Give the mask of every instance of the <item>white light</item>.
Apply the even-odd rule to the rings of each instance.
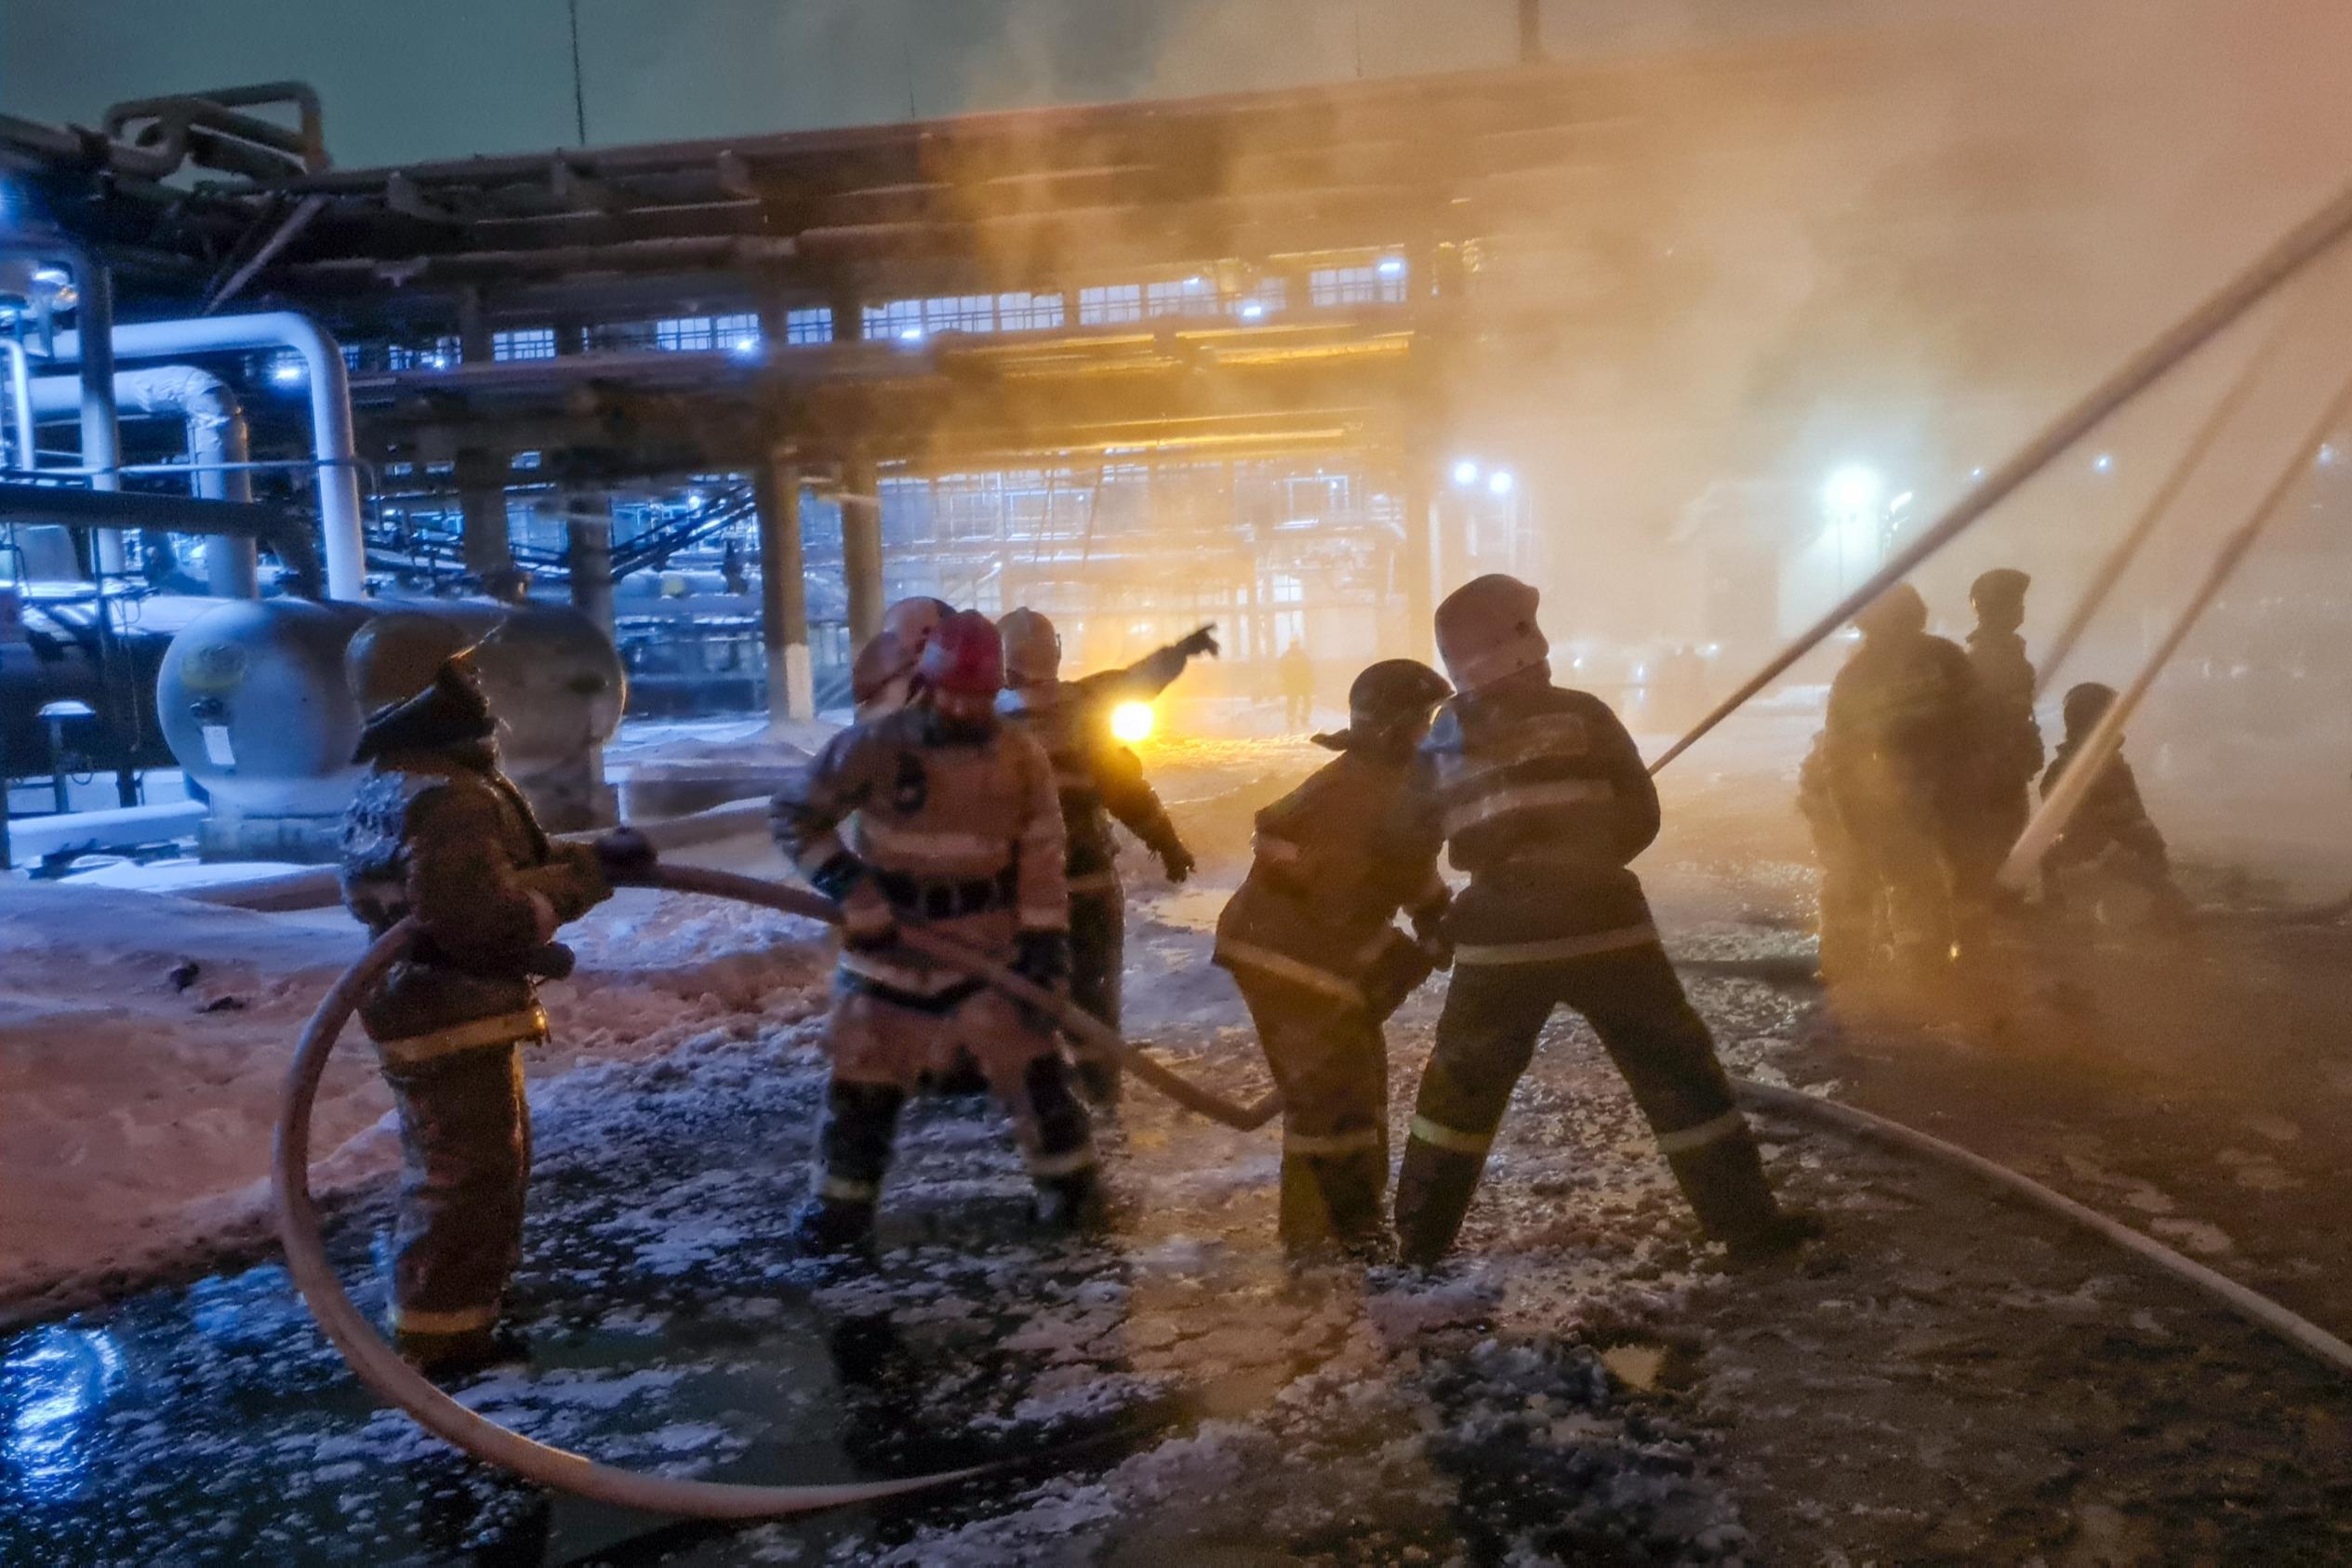
[[[1877,505],[1883,492],[1883,480],[1876,471],[1860,465],[1850,465],[1838,470],[1831,474],[1825,488],[1825,498],[1833,510],[1843,514],[1866,512]]]
[[[52,266],[36,267],[32,275],[33,282],[53,287],[64,286],[72,281],[71,274],[65,270]]]
[[[304,367],[300,363],[287,362],[273,365],[270,374],[272,381],[282,385],[297,384],[304,379]]]
[[[2113,465],[2112,454],[2101,453],[2094,458],[2092,466],[2096,472],[2105,473],[2111,472]]]
[[[1155,715],[1150,704],[1139,701],[1121,703],[1114,709],[1111,717],[1111,728],[1114,737],[1123,743],[1132,744],[1141,742],[1149,737],[1154,728]]]
[[[1975,467],[1971,470],[1971,479],[1979,481],[1984,478],[1986,472],[1983,467]]]
[[[1197,290],[1205,286],[1206,281],[1204,277],[1200,275],[1195,275],[1184,279],[1184,286],[1188,289]]]
[[[1914,492],[1907,490],[1894,497],[1889,503],[1889,512],[1899,512],[1914,498]]]
[[[1510,494],[1515,485],[1515,477],[1508,470],[1497,470],[1489,474],[1487,482],[1489,490],[1494,494],[1499,496]]]
[[[1405,263],[1402,258],[1383,258],[1377,264],[1378,274],[1385,277],[1394,277],[1402,275],[1405,270]]]
[[[1479,478],[1480,469],[1476,461],[1468,458],[1457,459],[1452,467],[1452,478],[1456,485],[1467,486],[1475,484]]]
[[[911,326],[900,329],[897,335],[901,341],[915,342],[922,340],[924,335],[924,328]]]
[[[1241,306],[1239,313],[1242,319],[1254,321],[1262,318],[1265,312],[1265,305],[1256,301],[1251,301]]]
[[[426,362],[430,368],[437,370],[447,369],[449,361],[445,353],[436,352],[428,356]]]
[[[706,504],[707,498],[704,492],[698,489],[689,490],[688,498],[688,506],[693,509],[699,509]]]
[[[744,336],[736,339],[733,345],[733,352],[738,355],[749,355],[756,352],[759,346],[759,339],[750,336]]]

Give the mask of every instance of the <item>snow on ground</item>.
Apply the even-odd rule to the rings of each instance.
[[[146,892],[0,879],[0,1321],[49,1309],[200,1262],[207,1247],[246,1246],[259,1235],[267,1203],[266,1176],[281,1084],[297,1032],[336,973],[362,950],[359,930],[339,910],[266,915]],[[809,923],[666,894],[629,890],[566,932],[583,959],[576,979],[544,987],[553,1042],[525,1057],[534,1081],[556,1077],[585,1062],[656,1056],[697,1033],[804,1016],[820,1004],[826,963]],[[387,1096],[355,1025],[328,1066],[317,1106],[314,1183],[323,1194],[353,1190],[397,1166]],[[711,864],[772,865],[774,851],[750,838],[706,847]]]

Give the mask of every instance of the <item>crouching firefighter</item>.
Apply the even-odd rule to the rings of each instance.
[[[950,615],[927,643],[919,670],[921,692],[910,707],[841,733],[772,804],[776,840],[813,884],[843,906],[843,945],[826,1043],[832,1066],[817,1152],[816,1194],[798,1220],[800,1243],[814,1253],[860,1249],[868,1245],[903,1102],[924,1074],[943,1070],[958,1048],[970,1052],[1008,1112],[1035,1188],[1034,1213],[1043,1223],[1071,1227],[1096,1218],[1100,1200],[1089,1118],[1075,1092],[1052,1024],[963,970],[914,952],[899,938],[901,925],[921,925],[1043,987],[1057,988],[1067,977],[1069,911],[1062,823],[1050,764],[1037,743],[996,719],[1003,659],[997,629],[977,611]]]
[[[1333,1249],[1374,1260],[1389,1251],[1384,1209],[1388,1176],[1387,1061],[1382,1025],[1403,999],[1446,960],[1438,930],[1450,896],[1437,870],[1438,841],[1408,815],[1415,753],[1449,687],[1434,671],[1410,659],[1373,664],[1351,685],[1349,727],[1314,741],[1341,754],[1257,817],[1251,870],[1219,919],[1215,961],[1231,973],[1245,1000],[1282,1095],[1285,1121],[1278,1234],[1293,1255]],[[1402,907],[1415,928],[1410,938],[1392,922]]]
[[[1658,796],[1628,734],[1598,698],[1551,684],[1548,644],[1536,624],[1537,591],[1507,576],[1488,575],[1455,591],[1436,612],[1436,638],[1456,692],[1424,745],[1418,796],[1457,868],[1470,877],[1445,921],[1455,950],[1453,977],[1421,1085],[1399,1177],[1395,1216],[1403,1260],[1427,1266],[1448,1250],[1467,1212],[1507,1102],[1553,1008],[1565,1003],[1585,1014],[1626,1081],[1705,1229],[1742,1257],[1794,1245],[1812,1226],[1779,1211],[1704,1023],[1689,1004],[1662,949],[1631,861],[1659,831]]]
[[[342,830],[340,882],[344,903],[375,937],[407,916],[420,927],[415,946],[357,1009],[395,1100],[404,1162],[394,1229],[392,1326],[400,1354],[426,1370],[453,1374],[494,1360],[502,1298],[519,1261],[530,1147],[520,1047],[544,1042],[549,1025],[536,997],[536,979],[568,975],[573,956],[552,935],[611,895],[610,876],[651,864],[651,852],[635,834],[615,834],[595,847],[551,841],[518,790],[498,768],[494,719],[458,629],[427,614],[392,613],[370,621],[348,644],[347,671],[366,720],[354,760],[369,764]]]
[[[1007,689],[999,702],[1005,718],[1040,741],[1050,760],[1065,825],[1070,900],[1071,999],[1113,1031],[1121,1028],[1124,907],[1110,823],[1115,817],[1158,858],[1170,881],[1183,883],[1196,865],[1132,751],[1110,734],[1111,712],[1121,702],[1150,700],[1176,681],[1194,656],[1219,652],[1211,627],[1204,627],[1132,665],[1068,682],[1058,679],[1062,643],[1050,619],[1034,611],[1019,607],[1002,618]],[[1106,1104],[1116,1100],[1120,1085],[1118,1064],[1090,1059],[1080,1068],[1087,1092]]]

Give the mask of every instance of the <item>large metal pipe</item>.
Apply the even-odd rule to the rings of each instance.
[[[113,398],[113,330],[111,274],[91,250],[67,235],[50,233],[0,238],[0,255],[63,264],[73,273],[76,289],[76,318],[81,331],[62,336],[87,340],[92,346],[80,366],[82,459],[93,490],[119,490],[120,441],[118,424]],[[99,571],[118,573],[126,567],[120,531],[102,528],[94,538]]]
[[[177,417],[184,420],[193,494],[200,498],[251,502],[252,495],[248,425],[241,403],[226,381],[195,366],[168,365],[119,372],[113,380],[117,412],[129,407],[148,416]],[[218,597],[258,598],[258,548],[251,538],[216,538],[206,546],[207,587]],[[73,384],[61,378],[46,378],[34,383],[30,400],[34,415],[60,414],[71,408]]]
[[[299,353],[304,362],[310,394],[318,497],[329,596],[354,601],[366,595],[365,555],[353,424],[346,366],[339,343],[314,321],[295,312],[272,312],[120,326],[113,333],[113,352],[124,358],[151,359],[245,350],[285,348]],[[58,340],[58,358],[70,361],[81,356],[81,334],[62,334]]]
[[[11,338],[0,338],[0,351],[5,351],[8,357],[10,415],[14,444],[15,468],[28,472],[37,467],[37,449],[28,357],[22,344]]]

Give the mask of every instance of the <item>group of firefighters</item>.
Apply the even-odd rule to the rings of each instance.
[[[2036,780],[2046,797],[2118,697],[2112,687],[2091,682],[2071,687],[2061,704],[2066,735],[2047,768],[2035,707],[2037,678],[2021,634],[2030,578],[2006,567],[1979,576],[1969,595],[1976,621],[1964,648],[1928,631],[1929,609],[1915,588],[1898,583],[1855,617],[1861,642],[1831,684],[1825,722],[1801,771],[1800,798],[1821,862],[1820,969],[1830,983],[1883,976],[1908,982],[1932,981],[1957,963],[1983,963],[2014,908],[1997,880],[2031,817]],[[2068,884],[2093,867],[2138,888],[2159,919],[2178,923],[2187,908],[2171,878],[2165,842],[2146,814],[2129,766],[2118,755],[2106,763],[2041,864],[2045,909],[2063,905]]]
[[[1257,817],[1251,869],[1218,922],[1215,959],[1238,983],[1281,1092],[1283,1118],[1279,1236],[1294,1254],[1431,1266],[1450,1249],[1469,1208],[1511,1093],[1556,1007],[1583,1013],[1623,1076],[1703,1229],[1742,1261],[1793,1249],[1817,1227],[1778,1207],[1707,1029],[1683,994],[1630,865],[1659,831],[1659,799],[1630,737],[1605,703],[1553,683],[1535,588],[1497,574],[1464,585],[1437,608],[1434,633],[1446,675],[1408,658],[1375,662],[1353,682],[1347,727],[1313,738],[1336,757]],[[1066,1054],[1055,1019],[904,936],[917,929],[1054,992],[1117,1030],[1124,912],[1110,822],[1123,822],[1179,882],[1195,865],[1133,753],[1110,735],[1111,706],[1155,696],[1217,643],[1207,627],[1125,669],[1062,681],[1060,639],[1046,617],[1018,608],[1000,620],[924,598],[893,605],[852,671],[857,715],[772,803],[775,839],[800,873],[839,906],[842,930],[813,1191],[795,1229],[807,1252],[855,1252],[869,1246],[902,1107],[921,1090],[977,1082],[1003,1106],[1034,1188],[1033,1217],[1049,1228],[1085,1229],[1104,1212],[1092,1124],[1120,1096],[1116,1062]],[[546,1034],[534,980],[569,971],[556,930],[653,867],[651,846],[626,829],[585,846],[550,840],[498,766],[495,719],[454,630],[427,615],[390,614],[353,638],[350,673],[367,716],[358,759],[370,764],[343,840],[345,900],[373,934],[411,917],[420,936],[360,1013],[396,1098],[405,1156],[393,1249],[392,1324],[400,1351],[427,1369],[453,1373],[497,1358],[501,1299],[518,1260],[529,1143],[519,1051]],[[1385,1020],[1435,970],[1452,971],[1390,1200]],[[1840,738],[1854,721],[1852,690],[1831,713]],[[1457,894],[1438,872],[1442,853],[1468,881]]]

